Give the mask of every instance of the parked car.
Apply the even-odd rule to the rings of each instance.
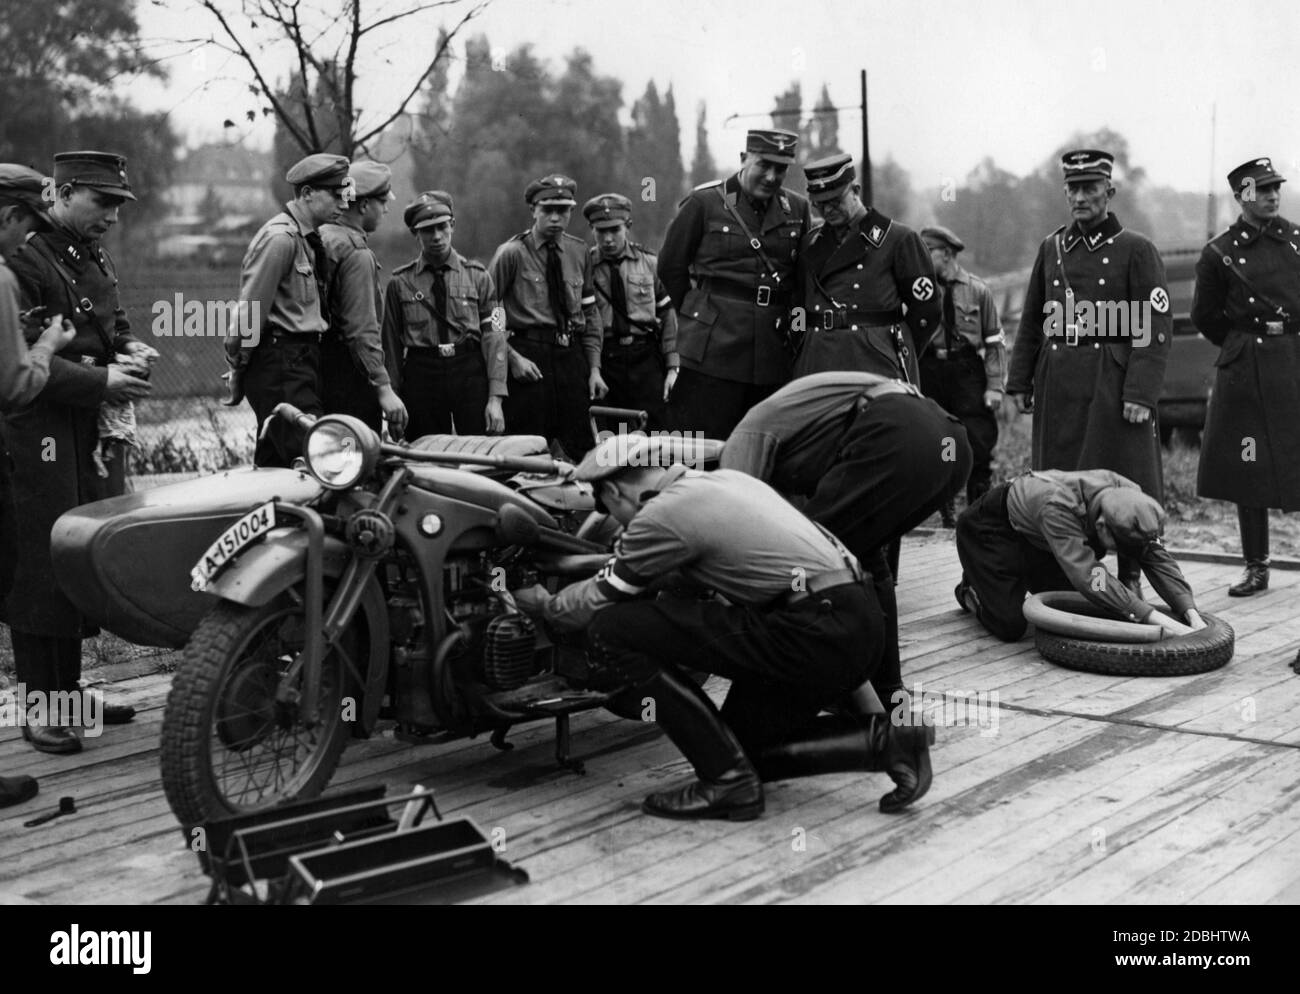
[[[1167,444],[1175,428],[1199,432],[1204,426],[1208,399],[1213,380],[1218,348],[1201,336],[1190,320],[1195,281],[1195,266],[1202,250],[1198,248],[1161,249],[1165,264],[1173,318],[1173,340],[1158,410],[1162,442]],[[1010,349],[1019,326],[1030,270],[1026,268],[987,279],[994,293]]]

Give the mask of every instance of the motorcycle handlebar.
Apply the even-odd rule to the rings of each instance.
[[[435,463],[454,467],[462,465],[492,466],[519,472],[566,476],[574,470],[573,464],[543,456],[511,456],[446,452],[432,452],[415,450],[403,445],[385,442],[381,446],[381,453],[386,456],[392,456],[406,461]]]
[[[258,435],[259,440],[266,436],[271,422],[274,418],[279,417],[295,425],[304,433],[314,424],[317,419],[313,416],[305,414],[295,406],[286,402],[282,402],[276,405],[269,416],[264,420]]]

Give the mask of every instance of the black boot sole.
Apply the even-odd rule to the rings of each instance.
[[[649,797],[642,803],[641,810],[646,814],[672,820],[717,820],[740,821],[757,820],[765,811],[765,801],[761,799],[757,801],[726,808],[707,808],[692,812],[680,812],[651,805]]]

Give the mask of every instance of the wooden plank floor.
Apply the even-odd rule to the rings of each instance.
[[[505,857],[528,870],[533,882],[480,899],[489,903],[775,902],[922,903],[1151,903],[1296,902],[1300,897],[1300,677],[1289,668],[1300,642],[1300,573],[1275,571],[1269,594],[1241,601],[1226,598],[1238,568],[1197,562],[1184,565],[1202,609],[1225,617],[1237,630],[1237,655],[1230,665],[1209,675],[1132,680],[1076,673],[1043,662],[1027,639],[1010,646],[987,636],[951,599],[959,569],[950,537],[942,535],[905,543],[899,592],[905,677],[940,714],[961,724],[939,729],[933,790],[911,813],[891,817],[878,813],[876,800],[890,785],[883,775],[832,775],[770,786],[766,816],[756,822],[684,824],[643,817],[638,808],[644,794],[690,775],[687,764],[655,728],[588,713],[575,718],[574,749],[588,764],[586,777],[560,771],[553,763],[549,729],[541,724],[512,733],[515,751],[498,754],[483,739],[416,748],[383,736],[350,748],[333,786],[435,787],[444,813],[470,815],[483,829],[505,831]],[[0,813],[0,902],[191,903],[202,899],[207,886],[168,809],[158,781],[158,735],[169,676],[146,676],[117,684],[111,691],[142,710],[132,725],[109,729],[75,758],[35,754],[9,729],[0,730],[0,770],[40,777],[40,798]],[[79,812],[29,830],[21,822],[52,808],[61,794],[75,796]]]

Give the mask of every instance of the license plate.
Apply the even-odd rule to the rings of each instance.
[[[235,555],[270,531],[275,525],[274,502],[268,502],[247,513],[222,533],[191,569],[192,589],[202,592],[214,577]]]

